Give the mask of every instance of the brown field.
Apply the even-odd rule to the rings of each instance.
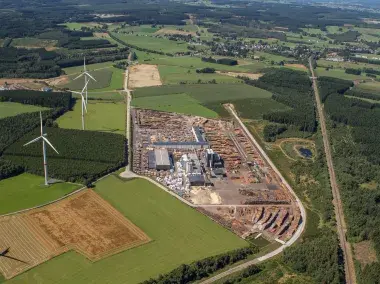
[[[129,68],[129,75],[128,86],[133,89],[136,88],[142,87],[157,86],[161,86],[162,84],[161,80],[160,79],[160,75],[158,69],[156,65],[141,64],[137,65],[136,65]]]
[[[260,73],[251,73],[233,72],[226,72],[216,71],[216,73],[223,75],[225,75],[235,77],[241,76],[251,78],[249,79],[255,80],[259,79],[259,78],[264,75]]]
[[[96,37],[101,38],[108,38],[110,37],[108,33],[106,32],[95,32],[92,34]]]
[[[302,64],[285,64],[285,66],[290,67],[298,68],[300,69],[307,70],[307,67]]]
[[[364,268],[365,265],[373,263],[378,261],[376,255],[373,245],[371,241],[364,241],[357,243],[353,244],[354,249],[355,259],[360,262],[361,266]]]
[[[96,261],[103,258],[130,248],[144,244],[150,241],[147,235],[93,191],[88,189],[61,201],[41,208],[32,210],[26,213],[0,218],[0,249],[10,247],[10,252],[6,255],[19,260],[2,257],[0,259],[0,272],[8,279],[58,255],[72,249],[76,250],[92,261]]]
[[[184,29],[184,31],[168,28],[163,28],[159,30],[154,33],[155,34],[174,34],[187,35],[191,35],[195,36],[196,34],[195,32],[185,31]]]

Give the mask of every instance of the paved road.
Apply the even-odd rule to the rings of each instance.
[[[232,114],[234,118],[239,124],[246,134],[248,138],[252,141],[262,156],[266,161],[273,169],[276,173],[281,179],[283,183],[295,198],[296,202],[300,209],[302,218],[302,222],[295,233],[290,240],[288,240],[285,244],[273,251],[265,255],[239,265],[214,276],[204,281],[200,282],[200,284],[207,284],[212,283],[234,273],[242,270],[247,268],[252,265],[262,262],[271,258],[283,252],[285,248],[293,244],[301,235],[304,230],[306,221],[306,212],[301,202],[291,187],[286,181],[273,163],[259,144],[248,130],[244,124],[231,106],[227,106],[228,111]]]
[[[337,228],[340,244],[344,254],[345,270],[346,283],[351,284],[356,283],[355,266],[354,266],[352,250],[350,245],[346,238],[346,233],[347,229],[345,221],[343,208],[339,188],[337,183],[336,178],[331,151],[324,113],[323,106],[321,101],[317,84],[317,78],[314,73],[314,69],[312,68],[311,57],[309,60],[310,69],[312,74],[313,85],[317,107],[318,114],[319,118],[325,151],[328,168],[330,177],[330,182],[332,190],[333,196],[333,201],[337,224]]]

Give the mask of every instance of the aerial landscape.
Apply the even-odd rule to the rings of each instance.
[[[373,0],[281,0],[0,0],[0,283],[142,283],[146,284],[321,283],[380,284],[380,161],[380,40],[380,2]]]

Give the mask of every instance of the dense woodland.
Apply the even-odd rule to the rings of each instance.
[[[273,93],[272,98],[277,101],[282,103],[292,108],[293,110],[268,113],[263,116],[264,119],[282,124],[295,125],[302,131],[314,132],[316,129],[316,122],[313,97],[311,87],[311,82],[306,72],[299,71],[295,71],[288,69],[273,69],[257,80],[251,80],[245,77],[245,82],[260,88],[265,89]]]

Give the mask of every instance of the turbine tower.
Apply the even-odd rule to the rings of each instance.
[[[48,186],[48,175],[47,162],[46,147],[46,143],[58,154],[59,154],[58,152],[48,140],[45,136],[47,136],[47,134],[43,132],[42,114],[40,111],[41,132],[41,136],[38,137],[23,145],[24,146],[26,146],[30,144],[38,141],[42,138],[43,152],[44,167],[45,185]]]
[[[85,85],[81,92],[71,91],[72,93],[79,94],[81,96],[81,100],[82,122],[82,130],[86,129],[85,128],[84,112],[85,110],[87,114],[87,112],[86,101],[83,95],[84,91],[87,89],[87,85],[89,81],[86,81]]]
[[[91,79],[95,81],[96,82],[95,78],[87,72],[85,58],[84,56],[84,71],[73,80],[75,80],[83,76],[84,76],[85,85],[86,87],[85,86],[86,103],[87,105],[88,99],[88,95],[87,84],[90,80]]]

